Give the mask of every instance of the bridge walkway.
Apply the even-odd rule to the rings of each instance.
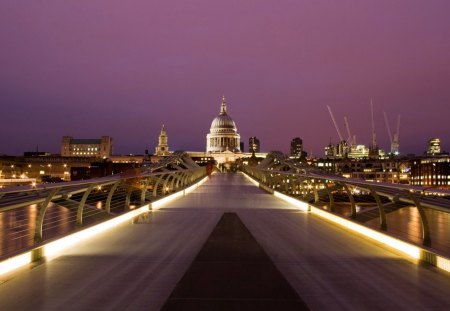
[[[308,307],[313,310],[442,310],[450,307],[450,276],[429,266],[422,266],[408,261],[388,250],[314,216],[306,214],[255,187],[240,174],[217,174],[194,192],[150,214],[150,219],[137,224],[124,224],[110,231],[101,234],[59,257],[29,270],[21,272],[8,280],[0,280],[0,298],[2,310],[141,310],[156,310],[161,308],[187,270],[220,219],[225,212],[235,212],[240,219]]]

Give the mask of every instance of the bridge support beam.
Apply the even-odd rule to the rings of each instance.
[[[334,210],[334,199],[332,191],[326,182],[324,183],[329,199],[329,203],[330,211],[333,212],[334,212],[335,208]]]
[[[173,175],[172,174],[168,174],[166,178],[164,179],[163,188],[162,187],[163,191],[164,196],[165,195],[169,193],[170,193],[170,187],[168,187],[168,185],[170,178],[172,178]]]
[[[180,187],[183,188],[185,188],[187,184],[187,181],[189,177],[189,173],[187,172],[183,172],[182,176],[181,177]]]
[[[105,212],[108,214],[112,213],[111,212],[111,203],[113,195],[116,190],[121,183],[122,181],[120,180],[116,182],[115,182],[111,188],[108,194],[108,195],[105,206]]]
[[[184,172],[179,172],[181,173],[177,174],[177,179],[175,183],[175,187],[176,189],[180,189],[182,186],[182,181],[185,174]]]
[[[422,229],[422,235],[423,245],[427,246],[431,246],[431,240],[429,226],[428,220],[425,211],[420,202],[418,198],[411,192],[406,190],[405,192],[411,199],[419,212]]]
[[[315,186],[317,185],[313,185],[314,198],[314,202],[316,205],[319,201],[319,194],[317,188]]]
[[[142,207],[145,203],[146,199],[146,195],[149,183],[150,183],[151,179],[151,177],[148,177],[145,181],[143,185],[143,188],[141,192],[140,200],[140,204]]]
[[[34,241],[37,243],[41,242],[43,237],[43,222],[47,208],[51,201],[54,196],[59,192],[61,188],[57,188],[52,190],[46,198],[45,201],[41,203],[41,207],[36,221],[34,237]]]
[[[152,196],[155,198],[157,195],[157,191],[158,187],[160,184],[165,174],[161,174],[157,180],[157,182],[156,182],[154,187]]]
[[[178,180],[179,173],[175,173],[173,176],[172,180],[171,180],[170,184],[169,188],[170,186],[171,192],[172,192],[176,191],[175,182],[176,181]]]
[[[342,184],[346,192],[349,199],[351,205],[350,206],[350,217],[353,219],[357,218],[356,217],[356,206],[354,198],[348,185],[344,183],[345,184]]]
[[[379,210],[380,224],[380,229],[383,230],[387,230],[386,214],[385,213],[384,207],[381,201],[380,197],[376,191],[373,187],[370,187],[370,191],[375,200]]]
[[[77,227],[81,227],[82,226],[83,218],[83,212],[86,201],[89,195],[96,185],[97,184],[91,184],[85,192],[79,204],[77,211],[76,225]]]
[[[127,189],[125,201],[124,207],[125,209],[129,209],[131,204],[131,200],[132,188],[130,184],[128,189]]]

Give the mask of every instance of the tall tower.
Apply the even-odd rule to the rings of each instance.
[[[301,138],[297,137],[293,139],[292,140],[290,146],[290,156],[294,158],[301,158],[303,153],[303,143]]]
[[[441,152],[441,142],[440,138],[433,138],[428,141],[429,147],[428,145],[427,155],[433,155],[440,154]]]
[[[258,138],[256,137],[250,137],[249,140],[249,152],[253,152],[258,153],[260,152],[260,142]]]
[[[158,145],[155,150],[155,155],[162,156],[168,155],[169,154],[168,139],[164,124],[162,127],[161,132],[159,136]]]

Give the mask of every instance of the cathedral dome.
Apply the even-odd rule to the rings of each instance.
[[[207,133],[207,152],[223,152],[225,151],[240,152],[240,136],[237,132],[236,124],[233,120],[227,113],[227,107],[225,97],[223,97],[221,105],[220,114],[212,122],[209,135]]]
[[[223,97],[222,101],[220,114],[212,121],[211,128],[211,132],[233,132],[237,133],[237,129],[235,123],[231,117],[227,114],[227,108],[225,100]]]
[[[220,115],[214,119],[211,125],[211,130],[218,129],[231,129],[235,131],[236,131],[236,127],[235,123],[231,117],[226,114]]]

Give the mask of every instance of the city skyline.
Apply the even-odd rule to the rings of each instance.
[[[337,4],[311,3],[292,1],[245,2],[181,1],[176,4],[134,1],[128,3],[93,0],[71,2],[4,1],[0,6],[0,38],[6,48],[0,51],[0,96],[2,104],[2,130],[0,134],[0,153],[18,154],[38,148],[43,151],[58,152],[63,135],[86,138],[108,135],[114,138],[115,154],[141,153],[155,148],[162,123],[166,125],[170,149],[205,150],[205,139],[213,118],[218,114],[222,93],[227,97],[229,111],[247,148],[248,137],[255,136],[261,140],[262,151],[279,150],[288,153],[291,138],[302,137],[306,151],[322,157],[325,144],[339,140],[325,107],[330,104],[343,133],[345,115],[359,143],[370,145],[371,137],[369,100],[373,97],[378,144],[389,151],[389,141],[382,114],[386,111],[393,127],[398,114],[402,115],[400,134],[400,152],[421,154],[426,151],[428,138],[441,137],[443,150],[450,150],[448,116],[450,112],[450,41],[450,22],[446,16],[450,5],[447,1],[364,2],[342,1]]]

